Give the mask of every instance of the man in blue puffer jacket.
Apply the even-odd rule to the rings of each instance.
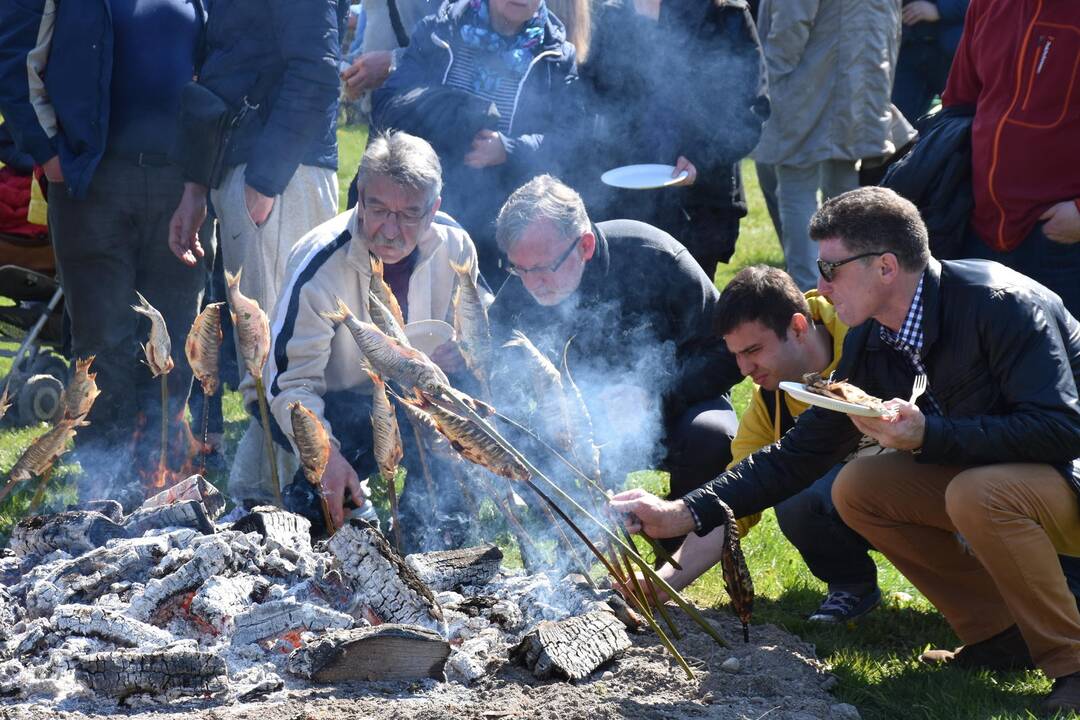
[[[134,462],[130,447],[140,415],[153,428],[161,413],[156,381],[139,363],[137,341],[145,339],[148,328],[130,308],[140,291],[162,313],[178,349],[197,310],[206,275],[203,267],[184,267],[175,261],[164,242],[170,215],[182,193],[183,177],[167,158],[173,139],[181,89],[192,77],[205,18],[202,0],[0,0],[0,107],[19,149],[43,167],[50,183],[48,220],[71,323],[73,354],[80,359],[95,355],[93,367],[101,394],[89,415],[89,426],[80,429],[76,451],[84,469],[80,497],[110,497],[133,502],[142,495],[134,471],[140,460],[151,469],[156,464],[157,434],[148,432]],[[185,403],[192,376],[182,353],[173,352],[176,367],[169,375],[172,418],[176,418]]]

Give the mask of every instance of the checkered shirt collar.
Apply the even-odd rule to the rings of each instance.
[[[918,358],[923,344],[923,297],[924,275],[919,281],[907,315],[898,332],[893,332],[884,326],[881,327],[881,336],[883,340],[898,350],[905,350]]]

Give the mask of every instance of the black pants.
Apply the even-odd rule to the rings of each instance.
[[[844,591],[863,596],[877,585],[876,565],[869,554],[870,546],[868,542],[845,524],[838,514],[832,501],[831,488],[843,465],[838,464],[809,487],[776,505],[775,512],[780,530],[796,548],[813,575],[827,584],[830,591]]]
[[[183,191],[183,177],[177,168],[169,166],[150,167],[106,155],[98,166],[85,198],[75,199],[59,183],[50,186],[48,216],[72,334],[72,355],[77,358],[96,356],[92,367],[101,393],[88,416],[89,425],[79,429],[75,447],[84,471],[80,486],[80,498],[105,497],[133,484],[132,468],[153,466],[160,447],[160,383],[142,362],[140,343],[146,342],[151,324],[131,309],[138,290],[162,313],[169,331],[175,368],[168,376],[170,418],[177,418],[185,407],[191,383],[191,373],[183,351],[184,340],[197,311],[207,272],[202,265],[190,269],[179,261],[168,248],[168,224]],[[145,425],[133,458],[129,444],[139,424]]]

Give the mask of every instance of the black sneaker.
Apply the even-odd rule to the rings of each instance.
[[[821,605],[816,612],[809,616],[808,620],[812,622],[827,623],[844,623],[853,621],[865,615],[877,607],[881,602],[882,597],[879,589],[875,587],[872,592],[861,596],[843,591],[830,591]]]

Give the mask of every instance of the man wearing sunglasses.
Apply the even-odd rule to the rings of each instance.
[[[736,362],[710,328],[719,293],[686,249],[665,232],[644,223],[626,220],[591,223],[579,194],[551,176],[539,176],[517,190],[504,205],[497,219],[496,240],[508,259],[509,277],[490,308],[495,342],[509,338],[513,330],[520,330],[559,367],[565,362],[591,413],[602,460],[603,480],[610,486],[621,486],[626,472],[659,466],[671,471],[671,495],[677,498],[718,474],[730,460],[730,441],[738,424],[726,394],[742,378]],[[500,374],[505,394],[495,400],[501,411],[527,415],[537,401],[520,392],[522,404],[513,403],[514,391],[528,384],[526,371],[514,349],[502,351]],[[585,428],[571,427],[570,433],[585,433]]]
[[[884,554],[939,609],[964,644],[958,651],[933,650],[922,654],[923,661],[994,670],[1038,667],[1056,682],[1043,707],[1046,712],[1080,710],[1080,617],[1057,554],[1080,555],[1080,400],[1080,325],[1066,310],[1060,297],[1036,282],[997,263],[975,260],[938,262],[929,255],[926,229],[914,205],[887,189],[867,186],[827,201],[811,220],[810,234],[818,243],[821,293],[832,301],[840,319],[850,327],[836,375],[881,398],[907,398],[918,376],[928,379],[928,388],[915,403],[894,399],[895,418],[863,418],[811,407],[778,443],[757,453],[679,502],[666,502],[638,493],[616,496],[613,509],[634,514],[628,526],[661,536],[714,530],[723,519],[722,500],[740,517],[776,504],[811,484],[854,447],[863,433],[896,452],[851,460],[833,485],[833,500],[842,520]]]
[[[361,482],[377,469],[372,453],[371,388],[363,356],[347,329],[321,316],[341,298],[359,319],[370,322],[368,295],[372,280],[371,258],[382,260],[384,277],[408,322],[431,319],[453,322],[452,297],[458,279],[450,263],[467,264],[476,272],[476,252],[469,235],[448,216],[438,213],[442,184],[440,163],[431,146],[420,138],[398,132],[376,136],[366,148],[357,181],[360,200],[357,206],[318,227],[302,239],[290,259],[287,283],[272,324],[273,346],[266,377],[271,411],[281,431],[277,439],[288,447],[292,442],[291,404],[297,400],[318,416],[331,436],[332,450],[322,483],[336,524],[341,525],[347,494],[357,507],[367,504]],[[408,551],[452,547],[464,528],[462,496],[456,487],[441,491],[440,480],[451,477],[436,457],[430,458],[430,472],[437,497],[427,497],[424,470],[412,442],[407,419],[399,415],[407,479],[399,514]],[[289,508],[314,516],[313,527],[322,527],[320,504],[299,470],[283,494]],[[464,365],[454,343],[444,343],[431,356],[455,380]]]

